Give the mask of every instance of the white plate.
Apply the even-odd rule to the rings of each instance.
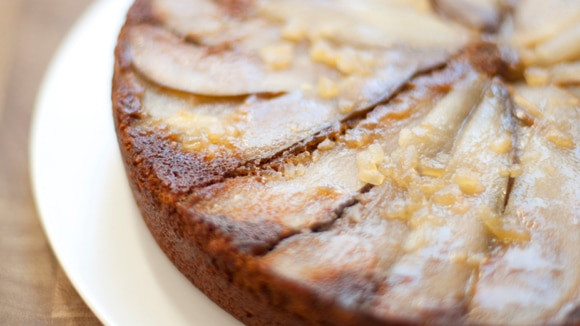
[[[115,40],[131,0],[102,0],[95,3],[75,27],[57,54],[47,74],[39,95],[32,126],[30,153],[34,193],[41,219],[55,254],[76,289],[102,322],[110,325],[239,325],[236,320],[213,303],[183,277],[160,250],[144,224],[134,203],[125,175],[114,132],[110,96]]]

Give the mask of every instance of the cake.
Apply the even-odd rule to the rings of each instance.
[[[116,130],[131,189],[147,226],[166,255],[191,282],[225,310],[247,325],[283,325],[496,324],[509,325],[580,324],[580,52],[580,2],[567,0],[358,0],[135,0],[118,39],[112,97]]]

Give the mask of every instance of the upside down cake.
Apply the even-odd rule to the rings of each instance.
[[[211,299],[244,323],[255,325],[511,324],[580,324],[580,34],[580,0],[562,0],[136,0],[118,39],[113,90],[113,107],[118,138],[133,193],[151,233],[175,266]]]

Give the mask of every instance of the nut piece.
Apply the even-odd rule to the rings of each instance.
[[[337,84],[333,81],[327,77],[321,77],[318,82],[317,89],[318,93],[322,98],[327,99],[335,98],[339,93],[339,88]]]
[[[486,188],[479,182],[480,174],[476,172],[465,170],[458,170],[453,179],[453,182],[458,185],[461,191],[465,194],[470,195],[482,193]]]
[[[357,154],[356,161],[359,172],[359,179],[364,182],[374,185],[381,185],[384,181],[385,177],[378,169],[377,165],[383,161],[385,155],[383,150],[381,146],[377,144],[372,144],[364,151],[362,151]]]
[[[499,154],[504,154],[509,152],[512,148],[512,138],[508,135],[504,135],[494,140],[490,145],[490,149],[496,153]]]
[[[288,68],[291,66],[293,59],[293,51],[294,53],[293,45],[289,43],[280,43],[267,46],[261,49],[259,53],[262,60],[269,66],[275,70],[280,70]]]
[[[544,137],[557,146],[564,149],[575,149],[575,144],[572,136],[567,133],[555,128],[549,128]]]
[[[335,147],[336,144],[331,140],[327,138],[319,144],[317,148],[321,151],[324,151],[329,150]]]
[[[491,233],[500,241],[505,243],[516,242],[525,242],[530,240],[530,233],[520,225],[509,224],[508,221],[515,220],[508,217],[501,218],[497,215],[492,213],[491,209],[488,207],[482,207],[478,213],[479,217]]]
[[[290,20],[282,29],[281,33],[283,38],[290,41],[298,42],[306,38],[307,33],[307,29],[306,25],[302,22],[298,20]]]
[[[332,67],[336,67],[336,52],[327,41],[315,41],[312,45],[310,49],[310,56],[313,61],[326,64]]]

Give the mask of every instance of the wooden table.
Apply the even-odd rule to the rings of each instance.
[[[91,325],[100,323],[74,290],[53,254],[40,224],[32,197],[28,169],[28,140],[30,119],[41,78],[55,50],[75,21],[93,0],[0,0],[0,325],[45,325]]]

